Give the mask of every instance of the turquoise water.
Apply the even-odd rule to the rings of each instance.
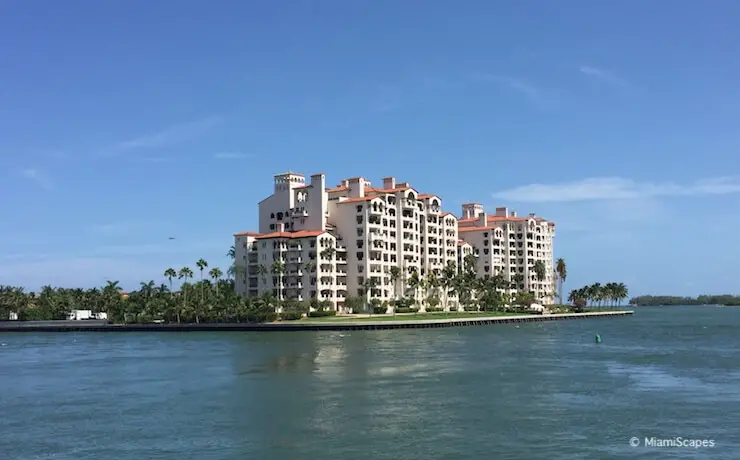
[[[633,317],[481,327],[359,332],[241,333],[94,333],[0,334],[0,459],[168,459],[547,459],[658,458],[737,459],[740,448],[740,308],[674,307],[639,309]],[[715,448],[630,447],[630,437],[681,437],[715,440]],[[594,334],[600,333],[603,343],[594,345]]]

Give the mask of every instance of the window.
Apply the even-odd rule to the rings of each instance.
[[[277,215],[277,220],[282,220],[283,218],[283,213],[281,212],[280,211]]]
[[[269,228],[271,229],[269,230],[275,230],[275,224],[270,224]]]
[[[356,207],[357,211],[358,212],[362,212],[363,208],[363,206],[361,205],[359,205]]]
[[[275,214],[273,213],[271,213],[270,218],[273,219],[275,218]]]

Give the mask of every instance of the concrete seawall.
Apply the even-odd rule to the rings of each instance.
[[[104,321],[41,321],[37,322],[7,321],[0,322],[0,332],[162,332],[231,331],[316,331],[325,330],[332,331],[375,330],[469,326],[564,320],[590,319],[633,315],[633,311],[609,311],[606,312],[572,313],[565,314],[504,316],[418,320],[401,320],[353,321],[347,320],[325,321],[313,321],[309,320],[269,323],[187,324],[109,324]]]

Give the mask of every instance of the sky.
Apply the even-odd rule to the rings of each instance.
[[[162,281],[165,268],[194,267],[199,257],[226,271],[233,233],[257,228],[257,202],[271,194],[272,175],[290,170],[307,174],[324,172],[330,185],[358,174],[376,183],[390,174],[423,192],[441,195],[444,209],[459,215],[462,202],[479,201],[490,211],[505,205],[522,215],[532,212],[556,222],[555,254],[568,264],[567,290],[595,282],[625,282],[633,294],[738,293],[740,212],[740,63],[740,3],[728,0],[655,2],[533,1],[340,0],[332,1],[82,1],[5,0],[0,6],[0,284],[37,289],[43,285],[92,287],[116,279],[127,289],[137,288],[140,280]]]

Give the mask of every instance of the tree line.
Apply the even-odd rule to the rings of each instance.
[[[152,280],[140,283],[139,289],[124,293],[118,281],[108,281],[105,286],[88,289],[45,286],[38,292],[26,292],[22,287],[0,286],[0,319],[7,319],[12,311],[19,320],[64,320],[74,310],[91,310],[93,314],[106,313],[109,321],[120,323],[170,322],[175,323],[229,322],[257,322],[272,321],[278,318],[295,319],[310,312],[313,317],[335,314],[330,302],[315,298],[308,301],[280,298],[271,293],[256,297],[243,297],[236,294],[233,278],[226,278],[219,267],[210,268],[207,261],[199,259],[195,265],[197,272],[186,266],[179,269],[169,268],[162,273],[167,283],[158,284]],[[422,277],[415,271],[408,276],[398,267],[392,267],[389,276],[393,284],[395,301],[381,302],[377,278],[367,278],[361,287],[360,295],[345,297],[345,307],[351,312],[385,313],[389,306],[394,313],[418,311],[418,299],[422,300],[427,311],[450,311],[449,298],[455,295],[459,302],[459,309],[469,311],[497,311],[526,308],[536,300],[533,292],[524,291],[524,277],[517,273],[510,282],[500,273],[487,277],[477,277],[477,261],[473,255],[467,255],[461,271],[455,264],[450,264],[438,273],[431,272]],[[278,261],[268,269],[260,270],[260,276],[281,276],[285,265]],[[545,267],[541,262],[533,267],[539,280],[545,279]],[[228,271],[238,276],[239,266],[233,265]],[[182,282],[178,291],[174,290],[173,283],[176,279]],[[562,261],[562,272],[565,279],[565,263]],[[233,257],[233,247],[229,254]]]
[[[603,285],[597,282],[591,285],[582,287],[571,291],[567,300],[577,307],[582,308],[589,306],[601,308],[608,306],[616,306],[621,305],[622,301],[628,297],[628,289],[624,283],[609,282]]]
[[[650,295],[638,296],[631,298],[628,304],[636,306],[682,306],[707,305],[740,306],[740,296],[726,294],[722,295],[702,295],[695,297],[669,296],[654,296]]]

